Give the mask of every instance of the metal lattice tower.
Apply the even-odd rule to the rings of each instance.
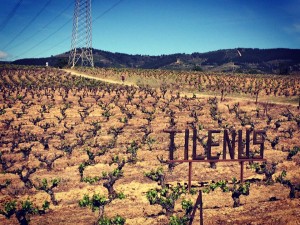
[[[69,66],[74,67],[78,62],[82,66],[89,66],[94,67],[93,57],[92,50],[92,28],[91,5],[91,0],[75,0],[75,6],[73,20],[73,27],[72,36],[71,49],[69,57]]]

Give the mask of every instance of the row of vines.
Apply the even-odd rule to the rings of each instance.
[[[290,99],[300,104],[300,79],[298,75],[292,76],[264,75],[259,74],[255,75],[216,73],[212,74],[210,73],[198,72],[159,70],[121,69],[108,69],[100,68],[96,69],[80,68],[80,71],[89,73],[99,77],[118,80],[122,74],[126,76],[129,81],[132,81],[141,85],[146,85],[185,91],[197,93],[204,93],[216,95],[216,94],[221,96],[221,102],[227,96],[242,96],[254,98],[256,102],[261,98],[274,100],[275,99],[283,99],[282,101]]]
[[[81,223],[89,224],[187,224],[191,218],[191,214],[198,190],[204,191],[204,209],[214,208],[214,193],[233,199],[219,205],[237,208],[248,202],[239,196],[247,196],[253,201],[264,201],[292,199],[299,197],[299,164],[300,115],[297,106],[279,105],[267,102],[237,101],[222,97],[188,97],[179,90],[200,86],[211,91],[220,91],[221,86],[228,89],[231,83],[240,82],[235,89],[241,91],[260,85],[260,91],[274,95],[299,96],[299,79],[246,77],[246,82],[241,82],[242,77],[217,75],[172,73],[170,79],[180,88],[176,90],[163,83],[157,88],[153,88],[148,85],[133,86],[112,84],[72,75],[61,70],[33,67],[8,67],[2,66],[0,70],[0,169],[1,173],[0,180],[0,223],[25,224]],[[169,166],[165,161],[168,157],[169,137],[163,130],[170,127],[182,130],[189,128],[198,129],[197,140],[199,153],[206,156],[207,130],[216,129],[232,131],[237,129],[246,130],[262,129],[266,131],[265,157],[269,162],[262,164],[250,163],[245,172],[246,183],[241,183],[237,180],[239,168],[232,165],[196,165],[193,176],[193,188],[189,193],[186,186],[187,168],[182,164]],[[125,79],[138,75],[145,80],[155,77],[161,80],[167,71],[129,71]],[[175,140],[176,145],[175,158],[183,157],[184,134],[178,133]],[[89,73],[102,74],[102,77],[119,76],[120,71],[96,69]],[[251,196],[252,189],[269,193],[269,188],[278,190],[271,196],[266,198]],[[221,147],[214,147],[215,154],[222,155]],[[254,145],[250,153],[254,155],[257,150]]]

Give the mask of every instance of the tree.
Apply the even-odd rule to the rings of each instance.
[[[30,215],[38,214],[40,215],[45,214],[47,209],[49,209],[50,202],[45,201],[41,209],[33,205],[33,204],[28,198],[26,201],[22,201],[19,203],[15,200],[7,202],[4,205],[1,210],[0,208],[0,214],[4,215],[7,219],[9,219],[15,214],[16,217],[20,225],[28,225],[30,221]]]
[[[125,198],[124,194],[122,193],[117,193],[114,188],[114,185],[116,181],[122,177],[123,177],[123,170],[122,170],[125,164],[125,159],[120,159],[119,156],[114,156],[109,164],[110,166],[113,164],[117,164],[117,167],[110,172],[102,172],[102,176],[88,177],[83,177],[83,172],[85,168],[89,165],[87,162],[80,164],[79,169],[78,167],[81,177],[81,181],[83,181],[91,184],[97,182],[101,180],[105,180],[104,184],[103,185],[108,191],[108,195],[110,199],[121,198]]]
[[[24,165],[20,168],[22,169],[17,169],[13,171],[9,171],[9,173],[17,174],[21,180],[25,185],[25,187],[29,188],[30,190],[33,186],[32,182],[29,178],[31,175],[32,174],[36,172],[37,168],[30,168],[27,166]]]
[[[85,149],[86,153],[87,153],[88,157],[89,158],[87,163],[89,164],[87,165],[94,165],[95,163],[95,158],[96,156],[100,156],[104,155],[107,151],[107,148],[103,147],[102,150],[95,152],[97,153],[92,152],[89,148]]]
[[[264,174],[265,176],[266,184],[272,184],[274,182],[272,176],[275,173],[276,169],[276,165],[278,164],[274,163],[268,163],[264,162],[263,164],[259,165],[255,168],[256,173],[260,174]]]
[[[290,160],[288,161],[292,160],[292,156],[293,158],[299,151],[300,153],[300,147],[296,146],[294,146],[292,150],[289,150],[287,158],[287,160]]]
[[[83,179],[83,173],[85,169],[89,164],[88,162],[83,162],[85,163],[82,163],[79,165],[78,170],[80,174],[80,180],[82,183]]]
[[[109,198],[111,199],[120,198],[124,198],[124,195],[121,193],[117,193],[114,188],[114,186],[115,182],[123,176],[123,172],[122,170],[125,164],[125,160],[124,159],[120,159],[119,156],[114,156],[109,164],[109,165],[116,164],[117,164],[117,168],[116,168],[111,172],[107,173],[103,173],[103,178],[101,178],[106,180],[103,184],[104,187],[108,190]]]
[[[195,65],[193,69],[193,71],[202,72],[203,70],[200,66],[196,65]]]
[[[191,214],[193,209],[193,205],[191,201],[192,200],[187,200],[183,199],[182,203],[181,201],[182,210],[185,212],[183,217],[177,217],[176,215],[171,216],[169,223],[169,225],[186,225],[191,219]]]
[[[238,183],[236,178],[233,178],[232,181],[233,186],[228,186],[228,182],[223,180],[217,182],[213,182],[209,185],[210,186],[202,191],[205,193],[210,193],[208,192],[213,191],[217,188],[219,188],[224,192],[228,192],[228,191],[232,192],[232,197],[234,204],[233,202],[233,207],[239,207],[240,205],[240,196],[243,195],[249,195],[250,182],[240,183]]]
[[[41,180],[43,181],[38,180],[39,184],[33,186],[38,190],[42,190],[46,192],[46,193],[50,195],[51,200],[53,204],[54,205],[58,205],[58,203],[55,197],[53,189],[56,187],[57,187],[61,180],[57,178],[53,179],[50,180],[50,185],[47,180],[45,178]]]
[[[296,192],[299,192],[300,194],[300,186],[299,182],[298,184],[293,184],[289,179],[288,181],[285,177],[287,176],[287,173],[284,169],[278,177],[276,177],[275,181],[284,185],[284,186],[288,186],[290,189],[289,197],[291,198],[295,198],[296,196]]]
[[[61,154],[54,154],[54,156],[52,158],[48,157],[48,158],[45,156],[41,157],[43,156],[40,154],[35,154],[35,156],[41,163],[45,163],[47,168],[47,171],[51,171],[53,167],[54,162],[58,159],[63,157],[63,155]]]
[[[136,141],[132,141],[127,147],[126,153],[130,153],[131,154],[129,158],[129,162],[133,163],[134,165],[137,161],[137,151],[138,151],[140,147],[138,143]]]
[[[154,181],[159,182],[158,184],[163,188],[165,187],[165,175],[162,167],[159,167],[155,170],[152,169],[150,172],[146,172],[144,175],[148,178]]]
[[[178,186],[167,186],[163,188],[161,188],[151,189],[147,191],[146,196],[151,205],[157,204],[162,206],[162,207],[165,211],[166,216],[169,217],[173,214],[176,200],[178,200],[181,195],[186,193],[187,191],[187,187],[179,184],[176,185]]]
[[[243,195],[249,195],[249,193],[250,183],[248,182],[238,184],[236,179],[233,179],[233,187],[229,189],[232,193],[232,198],[234,202],[233,207],[239,207],[240,205],[240,196]]]
[[[111,219],[104,217],[104,209],[106,205],[110,203],[113,199],[108,199],[103,195],[97,194],[95,193],[91,196],[93,197],[90,197],[86,194],[84,195],[82,200],[79,201],[79,206],[82,207],[90,207],[94,213],[97,210],[99,210],[99,213],[97,219],[97,223],[102,225],[111,225],[109,224],[116,225],[120,225],[125,223],[125,219],[117,215],[116,217]]]
[[[103,218],[104,214],[104,209],[105,205],[111,202],[112,201],[108,199],[107,200],[105,196],[98,194],[92,194],[94,195],[90,198],[87,194],[85,194],[82,200],[79,201],[79,206],[81,207],[85,207],[89,206],[92,210],[94,213],[94,211],[99,210],[99,213],[97,221],[98,221]]]

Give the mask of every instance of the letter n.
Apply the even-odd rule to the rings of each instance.
[[[236,131],[233,131],[232,134],[232,140],[230,141],[229,137],[228,130],[224,130],[223,147],[223,159],[226,159],[226,146],[228,146],[230,157],[232,159],[234,159],[235,143]]]

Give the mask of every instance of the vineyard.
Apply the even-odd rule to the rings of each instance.
[[[203,192],[204,224],[300,224],[300,76],[247,75],[243,74],[209,74],[201,72],[184,72],[161,70],[117,69],[78,69],[77,73],[83,76],[73,75],[68,71],[51,68],[0,66],[0,172],[0,224],[188,224],[199,189]],[[193,163],[192,188],[189,192],[186,187],[188,168],[184,163],[168,164],[170,137],[164,130],[174,128],[183,132],[176,133],[174,158],[184,158],[184,129],[197,129],[197,153],[205,158],[207,153],[208,130],[218,129],[222,132],[213,136],[221,144],[224,131],[242,130],[244,134],[248,131],[265,130],[265,163],[251,162],[245,163],[244,182],[239,181],[240,169],[238,163]],[[212,147],[213,154],[222,157],[222,145]],[[250,144],[250,155],[255,156],[260,146]],[[197,211],[193,224],[199,224],[199,211]],[[126,76],[124,83],[120,79],[122,75]],[[85,78],[92,75],[95,79]]]

